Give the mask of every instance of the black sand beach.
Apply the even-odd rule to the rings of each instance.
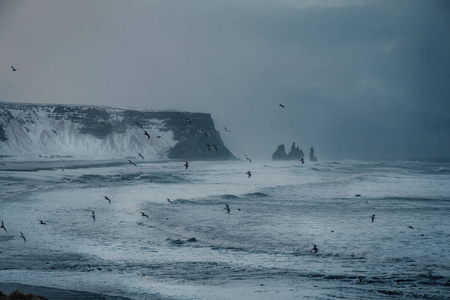
[[[85,292],[68,290],[36,286],[27,285],[15,283],[0,283],[0,291],[7,295],[16,290],[18,290],[26,294],[30,294],[42,296],[50,300],[111,300],[131,300],[130,298],[118,297],[104,295]]]

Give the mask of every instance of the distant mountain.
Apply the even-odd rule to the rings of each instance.
[[[147,159],[157,159],[164,158],[190,160],[223,160],[236,159],[232,153],[226,148],[215,126],[210,114],[173,111],[155,111],[143,109],[126,109],[96,106],[37,104],[13,103],[0,102],[0,156],[67,156],[96,158],[133,156],[138,157],[139,153]]]

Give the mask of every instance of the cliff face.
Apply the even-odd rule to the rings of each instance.
[[[189,160],[197,159],[202,160],[219,160],[236,159],[233,155],[225,146],[214,126],[211,114],[167,111],[135,110],[93,106],[54,105],[4,103],[0,102],[0,156],[37,155],[78,156],[100,157],[105,156],[137,156],[139,152],[147,159],[167,158]]]

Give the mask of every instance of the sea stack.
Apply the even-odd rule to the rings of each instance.
[[[314,154],[314,147],[311,147],[310,150],[310,161],[312,162],[316,162],[318,161],[316,156]]]

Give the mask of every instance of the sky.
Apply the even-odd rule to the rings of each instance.
[[[288,151],[295,141],[307,156],[312,145],[318,159],[387,158],[419,158],[450,157],[450,1],[441,0],[226,0],[130,0],[0,0],[0,101],[13,102],[98,105],[118,107],[160,109],[211,113],[217,129],[228,148],[238,157],[270,158],[278,145],[284,143]],[[19,70],[12,73],[11,65]],[[232,133],[224,132],[225,125]]]

